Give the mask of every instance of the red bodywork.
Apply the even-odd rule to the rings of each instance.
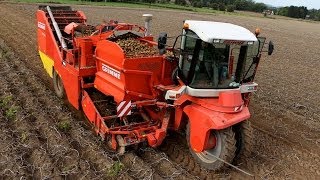
[[[219,98],[198,98],[189,96],[185,94],[179,97],[172,105],[167,103],[164,97],[167,90],[180,88],[172,82],[171,75],[177,65],[177,61],[169,61],[162,55],[150,57],[132,58],[127,58],[120,46],[116,43],[107,39],[116,31],[136,29],[143,32],[144,28],[136,25],[110,22],[99,26],[96,33],[82,37],[74,37],[72,33],[64,36],[70,48],[62,49],[53,29],[48,13],[44,10],[37,10],[38,42],[39,50],[54,61],[53,70],[57,72],[61,78],[65,89],[68,101],[77,109],[82,109],[91,123],[94,125],[96,133],[112,142],[112,148],[116,149],[118,145],[116,139],[116,135],[121,135],[126,145],[147,141],[152,148],[160,145],[165,137],[168,127],[178,131],[186,121],[190,121],[190,140],[192,149],[198,153],[214,145],[208,144],[210,131],[227,128],[249,118],[250,114],[247,105],[239,91],[224,92],[220,93]],[[144,122],[113,127],[108,127],[107,123],[117,115],[102,117],[89,93],[92,87],[108,96],[112,96],[117,104],[123,101],[132,101],[135,109],[144,118]],[[61,31],[71,22],[86,24],[86,17],[81,11],[59,10],[54,10],[53,13]],[[140,41],[151,46],[156,45],[152,37],[141,37]],[[104,26],[113,26],[113,30],[101,32]],[[85,78],[94,78],[93,82],[88,82]],[[43,24],[44,28],[40,28],[38,24]],[[68,31],[73,32],[69,26]]]

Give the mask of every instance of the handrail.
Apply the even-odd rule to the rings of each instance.
[[[63,49],[68,49],[64,39],[63,38],[60,30],[59,27],[54,18],[52,12],[49,5],[48,7],[47,5],[47,10],[51,19],[53,26],[56,32],[58,38],[60,42]]]

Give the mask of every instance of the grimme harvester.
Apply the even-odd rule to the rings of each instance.
[[[58,97],[67,99],[77,110],[82,110],[97,134],[101,136],[113,150],[123,154],[126,147],[144,142],[153,147],[161,145],[169,130],[184,132],[192,155],[202,167],[213,170],[220,169],[227,162],[231,163],[235,159],[245,154],[250,145],[250,124],[248,120],[250,116],[248,107],[250,94],[257,90],[257,84],[253,82],[265,42],[265,38],[259,36],[259,30],[254,34],[242,27],[227,23],[188,20],[184,22],[181,35],[176,38],[173,46],[167,46],[167,33],[160,33],[156,43],[150,33],[149,23],[153,15],[145,14],[145,27],[133,24],[119,22],[115,21],[105,22],[97,26],[91,26],[86,23],[87,18],[83,12],[73,10],[67,6],[39,6],[37,13],[37,32],[39,53],[45,69],[53,80],[54,89]],[[273,45],[270,41],[268,53],[270,56],[273,50]],[[179,48],[174,47],[179,44]]]

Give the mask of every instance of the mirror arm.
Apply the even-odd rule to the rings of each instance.
[[[184,36],[181,34],[178,36],[177,36],[172,47],[174,49],[175,49],[175,45],[176,45],[178,38]],[[176,58],[176,55],[174,51],[173,52],[174,58]]]

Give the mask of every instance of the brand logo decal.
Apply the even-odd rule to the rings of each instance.
[[[245,41],[229,40],[226,40],[222,43],[227,44],[231,44],[240,45],[244,44]]]
[[[102,64],[102,71],[103,71],[118,79],[120,79],[120,72],[119,71],[114,69],[115,68],[112,68],[109,66],[105,64]]]
[[[41,22],[38,22],[38,28],[45,30],[45,24]]]

